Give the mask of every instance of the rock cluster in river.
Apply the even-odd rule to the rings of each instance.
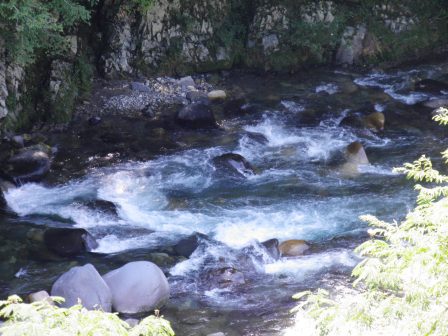
[[[132,314],[148,312],[163,305],[169,298],[170,290],[168,282],[165,276],[158,266],[148,261],[136,261],[127,264],[102,276],[98,272],[93,265],[87,264],[81,267],[74,267],[59,277],[53,285],[51,292],[51,296],[59,296],[64,298],[65,302],[61,304],[64,307],[69,307],[79,303],[88,309],[100,309],[107,312],[114,311],[122,313]]]

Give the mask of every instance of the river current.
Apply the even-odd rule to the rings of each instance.
[[[393,168],[417,158],[424,153],[436,158],[444,146],[444,129],[430,120],[430,111],[420,105],[422,101],[443,96],[447,92],[429,93],[413,91],[413,83],[422,78],[447,78],[447,64],[433,64],[384,72],[355,73],[342,69],[322,69],[285,77],[230,74],[222,83],[228,90],[240,92],[246,97],[248,114],[221,117],[219,131],[177,131],[175,138],[177,148],[155,156],[148,160],[122,159],[110,164],[88,165],[99,157],[81,153],[83,168],[62,180],[26,184],[8,192],[5,197],[11,210],[0,216],[1,265],[0,292],[2,297],[12,293],[23,294],[42,289],[49,290],[55,279],[68,268],[90,262],[103,272],[128,261],[145,259],[149,250],[154,255],[197,231],[206,235],[190,258],[161,263],[171,285],[171,300],[161,313],[171,320],[178,335],[204,335],[221,331],[228,335],[280,335],[292,322],[293,294],[302,290],[323,287],[333,289],[350,285],[350,271],[360,259],[352,250],[366,238],[367,224],[358,219],[361,214],[372,214],[386,221],[401,220],[414,205],[415,192],[404,176],[392,172]],[[73,260],[53,259],[34,252],[27,242],[29,230],[44,225],[86,228],[100,244],[93,253]],[[343,151],[353,140],[362,142],[371,164],[360,168],[360,175],[344,177],[331,163],[333,158]],[[311,252],[301,257],[274,260],[261,249],[259,243],[274,238],[279,240],[304,239],[312,245]],[[241,154],[256,168],[257,174],[239,178],[218,174],[212,162],[214,157],[231,152]],[[365,115],[376,111],[383,112],[386,118],[385,130],[379,133],[338,125],[345,116],[356,113]],[[208,274],[218,267],[229,267],[243,274],[245,280],[228,286],[215,286]],[[103,208],[98,201],[116,205],[115,212]],[[113,152],[98,155],[114,156]]]

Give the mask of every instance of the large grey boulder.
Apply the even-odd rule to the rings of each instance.
[[[84,229],[80,228],[49,228],[44,233],[44,242],[49,249],[59,255],[66,257],[75,256],[84,252],[93,250],[98,247],[98,244],[92,235]]]
[[[131,262],[123,266],[104,275],[103,278],[109,287],[112,293],[112,305],[114,310],[121,313],[136,314],[134,313],[148,312],[163,305],[168,299],[170,294],[170,290],[168,282],[162,270],[156,264],[146,261]]]
[[[46,175],[50,169],[51,162],[50,157],[51,150],[48,146],[42,145],[36,145],[28,148],[24,148],[17,154],[11,157],[8,161],[7,174],[17,182],[22,183],[41,180]]]
[[[107,312],[111,312],[112,302],[112,296],[109,288],[101,276],[97,271],[94,266],[90,264],[85,264],[87,265],[72,268],[61,276],[58,279],[53,285],[51,292],[51,296],[59,296],[64,298],[65,302],[60,305],[63,307],[70,307],[78,303],[79,300],[84,307],[90,310],[96,309],[100,309]]]
[[[177,117],[177,122],[184,126],[192,128],[213,128],[217,126],[216,121],[214,115],[212,111],[208,105],[200,102],[196,103],[193,103],[189,105],[185,106],[178,112]]]

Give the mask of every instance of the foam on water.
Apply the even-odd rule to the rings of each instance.
[[[327,83],[329,84],[323,84],[316,87],[315,90],[316,93],[325,92],[329,94],[330,95],[332,95],[338,92],[339,90],[338,86],[337,85],[332,83]]]
[[[419,76],[430,77],[432,71],[425,71],[424,69],[420,71],[414,70],[406,72],[388,73],[390,74],[374,72],[367,75],[367,76],[355,79],[354,82],[358,85],[366,87],[379,88],[383,89],[385,93],[394,99],[408,105],[413,105],[426,100],[432,96],[428,94],[420,92],[409,91],[414,78],[418,78]],[[408,92],[403,93],[403,89]]]
[[[249,126],[245,126],[244,129],[249,132],[261,133],[268,139],[270,147],[284,147],[294,145],[296,149],[295,153],[298,159],[305,159],[313,161],[326,160],[336,151],[340,150],[349,143],[357,139],[356,135],[337,126],[338,120],[343,117],[332,118],[322,122],[320,126],[316,127],[288,128],[283,125],[288,121],[281,120],[277,117],[272,117],[265,115],[262,121],[257,124]],[[245,139],[240,142],[239,150],[243,155],[251,157],[251,153],[255,153],[259,157],[263,154],[256,150],[260,148],[260,144],[255,144]],[[269,151],[264,154],[272,155]]]
[[[362,173],[366,173],[382,175],[388,175],[392,176],[399,175],[399,173],[395,172],[394,172],[392,167],[388,167],[376,165],[362,165],[360,166],[359,167],[359,171]]]
[[[292,275],[298,279],[302,279],[310,275],[310,273],[314,273],[333,267],[337,266],[338,268],[343,267],[354,267],[359,261],[359,259],[351,250],[337,250],[307,255],[295,258],[284,258],[274,263],[268,264],[265,265],[265,272],[269,274],[281,274]]]
[[[96,194],[95,186],[86,181],[85,181],[83,182],[76,182],[65,185],[52,188],[48,188],[38,184],[32,183],[26,184],[18,188],[11,188],[5,194],[5,198],[12,210],[21,216],[32,214],[43,214],[48,213],[48,209],[56,209],[61,205],[66,205],[70,204],[77,198],[85,197],[86,198],[93,198]]]
[[[280,103],[282,106],[286,108],[289,112],[296,113],[302,112],[306,109],[305,108],[304,106],[293,101],[286,100],[282,100]]]
[[[300,142],[302,138],[299,136],[295,135],[295,132],[291,130],[287,130],[276,120],[274,120],[267,115],[265,115],[262,121],[256,125],[250,126],[245,126],[244,129],[249,132],[260,133],[264,135],[269,141],[269,146],[278,147],[296,143]]]
[[[396,100],[408,105],[414,105],[420,102],[427,100],[430,96],[424,93],[415,92],[411,92],[406,94],[398,93],[392,88],[390,88],[385,90],[385,94],[386,93]]]

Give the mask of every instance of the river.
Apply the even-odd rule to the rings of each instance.
[[[413,82],[423,78],[447,78],[448,64],[429,64],[382,72],[354,72],[344,69],[318,69],[287,76],[262,76],[233,72],[221,79],[222,86],[245,97],[247,114],[220,116],[220,130],[173,130],[163,152],[158,142],[147,136],[138,145],[157,149],[145,158],[127,156],[117,145],[108,154],[108,148],[86,147],[87,140],[79,140],[70,132],[55,136],[61,151],[52,175],[41,184],[30,183],[9,191],[5,196],[11,210],[0,215],[0,293],[2,297],[12,293],[23,294],[42,289],[48,290],[59,275],[70,267],[91,262],[103,273],[130,260],[148,259],[159,261],[171,284],[171,300],[162,312],[172,323],[178,335],[205,335],[221,331],[228,335],[278,335],[294,321],[289,309],[295,306],[291,296],[298,291],[320,287],[332,289],[350,285],[350,271],[359,260],[352,250],[366,238],[367,225],[358,219],[361,214],[373,214],[386,221],[399,220],[413,207],[416,194],[404,176],[392,172],[392,168],[413,160],[425,153],[435,158],[444,147],[444,129],[430,120],[430,111],[418,103],[444,94],[413,92]],[[43,226],[85,227],[97,239],[99,246],[93,253],[70,260],[48,256],[30,241],[30,230]],[[362,142],[371,164],[360,168],[360,175],[346,177],[332,165],[332,159],[354,141]],[[289,239],[304,239],[312,245],[311,251],[302,257],[274,260],[261,249],[259,243],[273,238],[283,241]],[[241,154],[256,168],[257,174],[241,177],[219,174],[212,163],[213,157],[230,152]],[[385,130],[379,133],[338,125],[343,118],[354,113],[367,114],[375,111],[384,112],[386,119]],[[195,232],[206,234],[188,260],[158,253]],[[222,286],[209,279],[211,274],[224,267],[238,274],[238,281]],[[112,119],[113,123],[134,125],[135,121]],[[103,204],[114,204],[114,210]]]

